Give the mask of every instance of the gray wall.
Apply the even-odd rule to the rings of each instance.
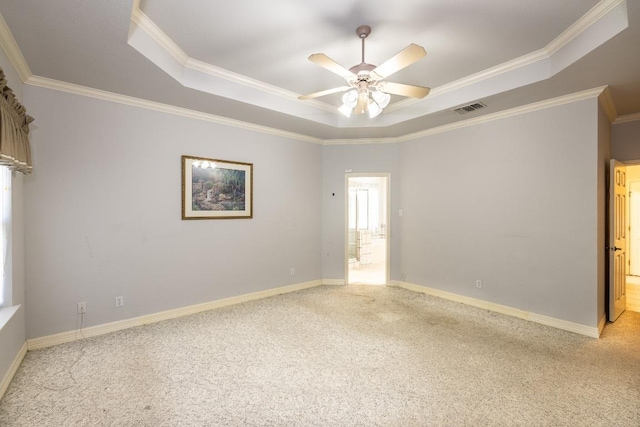
[[[34,174],[25,178],[26,235],[27,337],[32,338],[75,329],[77,325],[76,303],[80,301],[88,302],[85,327],[321,278],[322,147],[318,145],[35,87],[26,86],[26,98],[38,125],[32,135]],[[181,158],[183,154],[254,163],[254,219],[181,221]],[[123,295],[125,307],[115,309],[114,298]],[[296,268],[296,276],[289,275],[291,267]]]
[[[20,309],[0,331],[0,381],[4,378],[14,360],[25,341],[25,312],[24,299],[25,293],[24,270],[24,232],[23,175],[18,173],[12,178],[12,246],[9,254],[10,272],[12,285],[11,294],[11,305],[21,305]],[[7,78],[9,87],[13,89],[19,100],[27,107],[27,111],[31,113],[29,104],[24,101],[22,81],[13,67],[2,49],[0,49],[0,64]]]
[[[401,231],[397,220],[399,190],[401,185],[398,170],[398,144],[364,144],[362,145],[335,145],[325,146],[323,150],[322,163],[323,176],[322,213],[323,230],[322,241],[322,278],[327,279],[345,279],[345,207],[346,169],[354,173],[390,173],[390,192],[391,193],[389,226],[391,249],[390,257],[391,265],[390,275],[392,280],[398,279],[399,255],[399,243],[401,239]]]
[[[492,302],[593,327],[598,323],[598,178],[598,99],[591,99],[429,136],[400,144],[399,156],[401,189],[400,197],[404,214],[401,218],[400,272],[409,282]],[[476,288],[475,280],[483,280],[483,289]]]
[[[625,161],[640,161],[640,120],[629,122],[619,123],[612,126],[611,139],[612,137],[611,157],[618,160]]]
[[[391,174],[391,277],[594,327],[603,309],[601,251],[602,158],[607,158],[596,98],[395,144],[322,146],[28,86],[24,96],[38,122],[32,136],[35,173],[25,179],[26,228],[27,337],[38,337],[77,328],[76,302],[88,301],[86,325],[90,326],[270,288],[317,279],[344,279],[345,172]],[[182,153],[255,163],[255,217],[251,220],[215,221],[181,221],[180,216],[180,157]],[[123,294],[126,307],[115,309],[114,297]],[[482,290],[475,287],[476,278],[484,281]],[[296,268],[296,276],[289,276],[290,267]]]

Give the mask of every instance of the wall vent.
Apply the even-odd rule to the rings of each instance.
[[[475,102],[471,104],[469,104],[452,110],[460,114],[464,114],[475,111],[476,110],[481,109],[486,107],[486,105],[481,102]]]

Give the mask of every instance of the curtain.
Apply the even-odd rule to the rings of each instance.
[[[0,67],[0,91],[2,95],[0,98],[0,165],[6,165],[11,171],[17,171],[27,174],[31,173],[32,169],[29,140],[29,125],[34,119],[26,114],[26,110],[24,106],[19,103],[12,90],[8,87],[6,78],[2,69]]]

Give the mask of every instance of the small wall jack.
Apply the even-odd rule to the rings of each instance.
[[[482,281],[480,280],[476,280],[476,287],[478,288],[482,288]]]
[[[117,296],[115,299],[115,307],[123,307],[124,305],[124,303],[123,296]]]
[[[77,307],[77,314],[85,314],[86,312],[86,302],[78,302]]]

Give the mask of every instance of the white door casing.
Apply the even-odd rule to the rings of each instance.
[[[388,173],[345,173],[345,191],[346,195],[345,206],[345,220],[346,224],[345,231],[345,284],[361,283],[368,284],[388,285],[390,280],[390,174]],[[350,274],[350,267],[349,260],[355,253],[357,256],[357,240],[361,222],[358,217],[358,196],[360,192],[352,188],[350,184],[361,179],[371,179],[380,183],[380,197],[375,199],[374,205],[384,210],[384,214],[377,219],[383,220],[384,229],[382,233],[385,235],[384,242],[384,271],[379,271],[380,274],[375,274],[375,278],[371,277],[365,282],[354,281]],[[380,248],[379,244],[375,247]]]
[[[625,272],[626,268],[626,235],[627,230],[626,211],[626,165],[613,159],[610,161],[609,196],[609,259],[609,321],[614,322],[626,308]]]

